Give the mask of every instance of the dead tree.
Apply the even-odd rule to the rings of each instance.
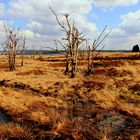
[[[14,71],[16,68],[16,57],[17,49],[18,51],[21,44],[22,36],[22,34],[20,28],[17,29],[17,31],[14,31],[8,27],[4,24],[3,29],[3,30],[5,33],[6,37],[6,41],[2,43],[3,48],[4,46],[4,51],[6,51],[8,55],[8,66],[10,71]]]
[[[54,10],[50,7],[51,10],[55,16],[56,20],[58,24],[62,29],[62,31],[66,32],[65,33],[65,37],[61,39],[66,40],[67,44],[66,42],[69,52],[70,56],[71,68],[71,78],[74,78],[76,73],[78,56],[79,48],[80,44],[85,40],[84,36],[85,37],[82,33],[81,34],[75,25],[74,22],[72,24],[69,19],[69,15],[67,13],[63,15],[65,19],[65,23],[64,21],[60,22],[60,21],[57,14],[56,14]]]
[[[89,74],[93,72],[94,65],[94,61],[97,56],[98,56],[105,46],[104,44],[103,47],[99,50],[97,52],[97,49],[108,36],[110,34],[111,30],[109,31],[104,35],[105,31],[106,33],[107,27],[106,25],[105,27],[101,33],[99,34],[98,38],[94,40],[91,46],[87,46],[87,51],[88,49],[87,53],[88,51],[88,62],[86,74]]]

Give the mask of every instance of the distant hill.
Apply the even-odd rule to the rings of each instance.
[[[25,53],[25,55],[31,55],[36,54],[37,55],[42,54],[46,54],[50,55],[55,54],[60,54],[60,52],[52,50],[26,50]],[[105,52],[132,52],[132,50],[96,50],[98,53],[98,51]],[[5,52],[1,51],[0,52],[2,54]],[[60,51],[63,52],[64,52],[64,50]],[[84,51],[88,51],[86,50],[81,50]],[[21,52],[17,53],[17,54],[21,54],[19,53]]]

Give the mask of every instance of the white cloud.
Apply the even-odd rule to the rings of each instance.
[[[134,42],[135,40],[136,43],[140,43],[140,33],[138,33],[133,36],[129,36],[128,39],[132,42],[133,41]]]
[[[10,3],[10,9],[8,10],[8,14],[9,16],[29,19],[36,20],[43,22],[45,19],[45,24],[47,19],[50,18],[52,19],[52,13],[49,7],[50,0],[16,0],[12,0]],[[87,0],[71,0],[66,2],[63,0],[51,0],[51,6],[60,14],[67,12],[71,14],[74,13],[82,14],[83,15],[88,13],[92,7],[90,2]]]
[[[105,8],[112,8],[120,6],[130,6],[138,3],[140,1],[138,0],[89,0],[94,4],[92,5],[99,6]]]
[[[7,12],[7,16],[12,17],[17,17],[23,19],[30,20],[34,19],[35,21],[36,19],[41,21],[43,17],[43,20],[48,17],[49,13],[48,15],[48,0],[23,0],[25,1],[21,0],[12,0],[10,3],[10,7]]]
[[[34,44],[39,47],[42,46],[51,45],[49,46],[54,45],[53,39],[57,39],[61,40],[63,33],[57,23],[55,17],[49,8],[49,1],[51,2],[51,6],[56,12],[61,20],[64,18],[62,18],[62,14],[67,12],[71,15],[70,18],[73,22],[74,19],[76,25],[77,25],[81,32],[82,32],[89,38],[94,40],[98,36],[99,32],[97,29],[96,24],[88,21],[87,16],[90,12],[92,8],[93,5],[96,6],[103,8],[108,9],[120,6],[128,6],[136,4],[140,1],[138,0],[113,0],[115,1],[109,0],[71,0],[67,1],[63,0],[13,0],[9,1],[9,9],[5,10],[4,9],[4,5],[0,4],[0,14],[1,13],[5,11],[5,15],[14,21],[15,18],[26,20],[28,23],[23,32],[26,34],[29,46],[31,46]],[[139,24],[140,26],[140,10],[137,10],[139,11],[129,13],[121,16],[122,20],[122,24],[121,22],[117,27],[113,29],[111,33],[104,43],[105,45],[106,43],[106,48],[104,49],[123,49],[121,48],[127,49],[131,49],[130,46],[136,43],[140,36],[139,32],[140,32]],[[92,14],[93,16],[97,16],[93,13]],[[98,18],[102,18],[100,17],[95,17]]]
[[[46,24],[36,21],[32,21],[30,22],[29,22],[28,26],[30,29],[31,30],[35,33],[37,33],[43,35],[52,35],[56,36],[56,35],[60,34],[60,31],[57,25],[53,24],[47,24],[46,22]]]
[[[135,12],[129,12],[128,14],[124,15],[121,16],[122,20],[122,24],[121,22],[120,26],[122,28],[127,32],[131,34],[133,33],[137,33],[140,32],[140,25],[139,27],[140,23],[140,10],[139,10]]]
[[[112,29],[110,37],[113,38],[119,38],[126,37],[126,33],[123,29],[119,28],[115,28],[113,29]]]
[[[124,15],[121,15],[122,22],[115,28],[113,29],[109,38],[108,37],[107,45],[108,43],[107,47],[109,48],[116,49],[122,49],[131,50],[133,46],[133,45],[138,44],[140,45],[140,26],[139,28],[140,22],[140,9],[134,12],[130,12]]]
[[[11,18],[17,18],[28,21],[28,25],[27,26],[29,30],[33,33],[34,40],[36,39],[39,44],[39,41],[41,45],[41,43],[46,41],[49,45],[51,41],[52,43],[54,39],[62,39],[57,37],[62,37],[62,34],[61,29],[58,25],[56,21],[55,17],[52,12],[49,8],[49,3],[50,3],[52,7],[56,12],[61,20],[63,19],[62,13],[69,13],[72,21],[74,20],[79,29],[86,35],[86,34],[90,35],[97,31],[96,24],[92,23],[87,20],[86,16],[90,11],[92,9],[92,5],[90,1],[88,0],[71,0],[66,2],[65,0],[23,0],[12,0],[10,3],[10,7],[7,11],[7,16]],[[32,40],[31,40],[34,42],[36,42]]]
[[[58,8],[56,9],[61,11],[59,12],[66,12],[75,13],[82,14],[86,14],[91,10],[92,6],[90,1],[88,0],[71,0],[67,1],[63,0],[56,0],[58,1],[54,0],[51,0],[51,6],[56,7],[54,8]]]

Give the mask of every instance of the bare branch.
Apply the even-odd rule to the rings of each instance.
[[[107,25],[106,25],[103,30],[98,37],[96,41],[98,44],[98,42],[103,34],[106,30],[107,29]],[[95,45],[96,45],[96,44],[95,43]]]
[[[54,10],[53,10],[51,6],[49,6],[49,7],[55,16],[57,22],[61,27],[62,28],[67,32],[66,26],[65,28],[63,21],[62,23],[60,22],[58,17]]]
[[[68,18],[69,18],[69,15],[66,13],[65,15],[68,27],[69,27],[69,30],[71,30],[71,26]]]
[[[57,50],[58,50],[57,41],[55,39],[54,41],[56,49]]]
[[[96,46],[96,48],[104,41],[111,32],[111,29],[104,37]]]

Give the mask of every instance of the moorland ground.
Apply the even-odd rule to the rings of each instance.
[[[33,59],[32,56],[25,56],[23,68],[20,65],[20,57],[17,55],[17,67],[15,71],[10,72],[8,69],[6,56],[0,56],[0,110],[8,116],[9,120],[8,122],[1,122],[0,129],[0,139],[27,139],[31,140],[38,139],[60,139],[69,140],[73,139],[78,140],[97,140],[116,139],[123,140],[125,139],[136,140],[140,139],[140,53],[101,53],[94,62],[94,69],[92,74],[86,76],[85,72],[87,67],[87,60],[79,60],[76,78],[70,78],[70,74],[64,75],[65,67],[65,60],[64,56],[58,55],[42,55],[41,57],[37,56]]]

